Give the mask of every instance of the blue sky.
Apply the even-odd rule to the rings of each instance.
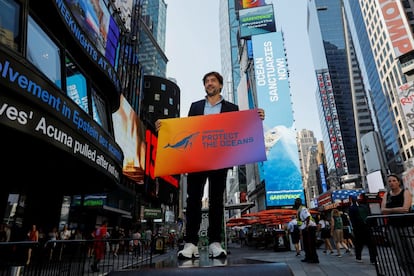
[[[169,60],[167,67],[167,77],[175,78],[181,90],[181,117],[187,116],[191,102],[201,99],[205,94],[203,87],[202,78],[205,73],[213,70],[221,72],[219,30],[219,2],[224,0],[205,1],[199,0],[164,0],[167,4],[166,53]],[[292,5],[292,1],[282,0],[267,0],[268,5],[272,3],[275,8],[276,28],[283,31],[284,35],[290,73],[290,81],[295,124],[297,130],[308,129],[313,131],[318,141],[322,139],[319,120],[316,107],[315,97],[316,83],[306,30],[306,0],[294,0],[296,4]]]

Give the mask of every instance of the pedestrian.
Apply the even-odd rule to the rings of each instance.
[[[342,257],[341,248],[345,248],[347,252],[351,252],[344,241],[343,230],[343,224],[341,215],[338,209],[334,209],[332,210],[331,221],[331,236],[333,237],[335,244],[337,252],[336,256],[338,257]]]
[[[129,245],[130,249],[130,254],[133,254],[133,257],[137,258],[141,256],[141,248],[142,244],[141,240],[142,236],[141,232],[141,228],[138,224],[138,226],[136,226],[135,230],[131,235],[132,240],[131,238]]]
[[[60,240],[69,240],[71,237],[71,231],[69,229],[67,224],[65,224],[61,232],[60,233]]]
[[[91,270],[94,272],[99,272],[98,263],[104,258],[105,254],[106,242],[105,240],[108,236],[107,225],[107,221],[103,221],[100,227],[97,228],[94,235],[94,260],[92,265],[91,266]]]
[[[361,257],[362,255],[363,246],[367,245],[369,252],[370,260],[371,264],[375,264],[376,260],[376,252],[374,240],[371,237],[370,228],[366,221],[367,216],[370,214],[370,210],[366,203],[365,193],[364,193],[359,196],[362,198],[359,203],[356,195],[351,196],[351,205],[349,208],[349,217],[352,224],[355,242],[355,254],[357,262],[363,262]]]
[[[87,251],[87,257],[90,258],[94,255],[94,242],[96,229],[89,229],[89,231],[87,231],[86,239]]]
[[[48,234],[48,239],[47,246],[49,250],[49,261],[51,261],[53,257],[54,249],[55,249],[57,245],[56,242],[59,238],[59,233],[57,228],[56,226],[51,229],[51,230]]]
[[[117,257],[121,243],[123,243],[123,240],[122,240],[124,237],[123,232],[122,232],[120,227],[119,226],[115,226],[115,227],[111,233],[111,243],[110,241],[111,247],[111,251],[115,257]]]
[[[244,230],[245,229],[239,229],[239,237],[240,247],[244,247],[242,246],[246,245],[246,234]]]
[[[287,227],[289,232],[292,243],[294,245],[296,253],[296,256],[300,256],[301,255],[300,252],[301,251],[300,246],[300,231],[296,215],[293,215],[288,223]]]
[[[414,253],[413,242],[411,236],[407,234],[412,227],[412,219],[403,216],[402,214],[409,213],[412,205],[412,197],[411,192],[402,185],[402,182],[398,176],[394,174],[390,174],[387,178],[389,190],[383,196],[381,204],[381,212],[385,215],[391,215],[388,219],[388,232],[390,236],[390,242],[395,250],[396,258],[400,266],[405,272],[408,275],[412,275],[414,268],[413,259],[414,261]],[[401,217],[397,215],[401,213]]]
[[[302,203],[302,198],[296,198],[294,203],[294,207],[297,211],[297,215],[299,227],[301,231],[303,245],[305,253],[305,258],[301,262],[315,263],[319,263],[319,258],[317,254],[316,247],[316,242],[317,238],[316,235],[317,229],[317,225],[310,213],[308,209]]]
[[[145,232],[145,245],[144,247],[146,251],[150,250],[151,248],[152,235],[152,231],[150,227],[148,225],[148,227]]]
[[[38,244],[37,244],[39,241],[39,232],[37,229],[37,228],[36,224],[33,224],[31,230],[27,233],[28,241],[32,243],[29,245],[27,258],[26,265],[29,265],[31,261],[32,257],[33,250],[35,249]]]
[[[327,253],[328,249],[330,251],[330,255],[334,253],[331,243],[331,235],[330,224],[326,217],[326,214],[322,213],[320,216],[320,219],[318,223],[318,231],[320,232],[320,236],[323,241],[324,241],[324,245],[325,247],[323,253]]]
[[[67,224],[66,223],[63,227],[62,231],[60,233],[60,240],[64,241],[68,241],[71,237],[71,232]],[[60,245],[60,249],[59,260],[63,259],[62,258],[63,252],[64,251],[66,246],[65,242],[61,242]]]
[[[350,249],[351,250],[354,246],[353,239],[353,227],[351,222],[350,221],[349,216],[347,212],[343,211],[344,212],[340,212],[343,224],[343,229],[344,241],[349,249],[349,252],[346,253],[351,253]]]
[[[186,232],[184,248],[177,253],[179,259],[199,258],[198,244],[199,240],[199,231],[202,218],[201,210],[204,188],[207,179],[209,184],[209,206],[208,217],[209,221],[207,233],[209,244],[209,258],[225,258],[227,254],[226,250],[221,247],[223,228],[224,206],[223,199],[226,186],[227,173],[229,168],[221,169],[199,172],[188,173],[187,180],[187,197]],[[207,94],[205,98],[191,104],[188,116],[215,114],[240,110],[238,106],[224,99],[221,93],[223,86],[223,77],[217,72],[212,72],[205,74],[202,80]],[[259,117],[264,121],[264,110],[259,108],[258,113]],[[161,125],[160,120],[156,120],[156,128],[158,131]]]

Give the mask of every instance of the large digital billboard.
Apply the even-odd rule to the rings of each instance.
[[[267,161],[263,162],[263,169],[266,193],[266,206],[284,206],[293,205],[295,198],[300,197],[305,202],[299,161],[298,148],[296,141],[296,132],[294,127],[294,123],[289,84],[288,72],[282,34],[281,32],[270,33],[252,36],[253,51],[258,105],[266,111],[266,119],[263,121]]]
[[[113,115],[113,120],[115,140],[121,148],[124,154],[123,166],[122,170],[123,174],[139,184],[144,184],[145,156],[146,152],[145,135],[145,127],[143,123],[139,118],[136,113],[123,95],[120,95],[120,107]]]
[[[240,34],[241,38],[247,38],[255,35],[272,32],[275,32],[276,30],[274,15],[273,5],[266,5],[252,8],[239,10]]]
[[[80,0],[76,1],[64,0],[55,1],[57,10],[66,26],[69,31],[89,58],[99,67],[112,82],[119,91],[121,86],[116,74],[115,65],[116,53],[118,46],[120,34],[120,29],[113,17],[112,17],[108,8],[103,0]]]

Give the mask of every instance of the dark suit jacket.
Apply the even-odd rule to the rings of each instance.
[[[188,116],[204,115],[205,99],[204,99],[192,103],[189,111]],[[239,107],[236,105],[232,103],[225,100],[222,101],[221,111],[220,113],[226,112],[239,111]]]
[[[204,110],[206,98],[192,103],[189,111],[188,116],[191,116],[204,115]],[[223,99],[220,113],[236,111],[239,111],[239,107],[236,105],[232,103],[225,100],[224,101]],[[230,167],[229,168],[225,168],[222,170],[227,170],[232,168]]]

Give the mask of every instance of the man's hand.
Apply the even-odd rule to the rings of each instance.
[[[155,123],[155,128],[157,132],[158,132],[161,126],[161,121],[159,118]]]
[[[264,120],[265,118],[265,114],[264,109],[260,108],[258,108],[258,113],[261,120]]]

